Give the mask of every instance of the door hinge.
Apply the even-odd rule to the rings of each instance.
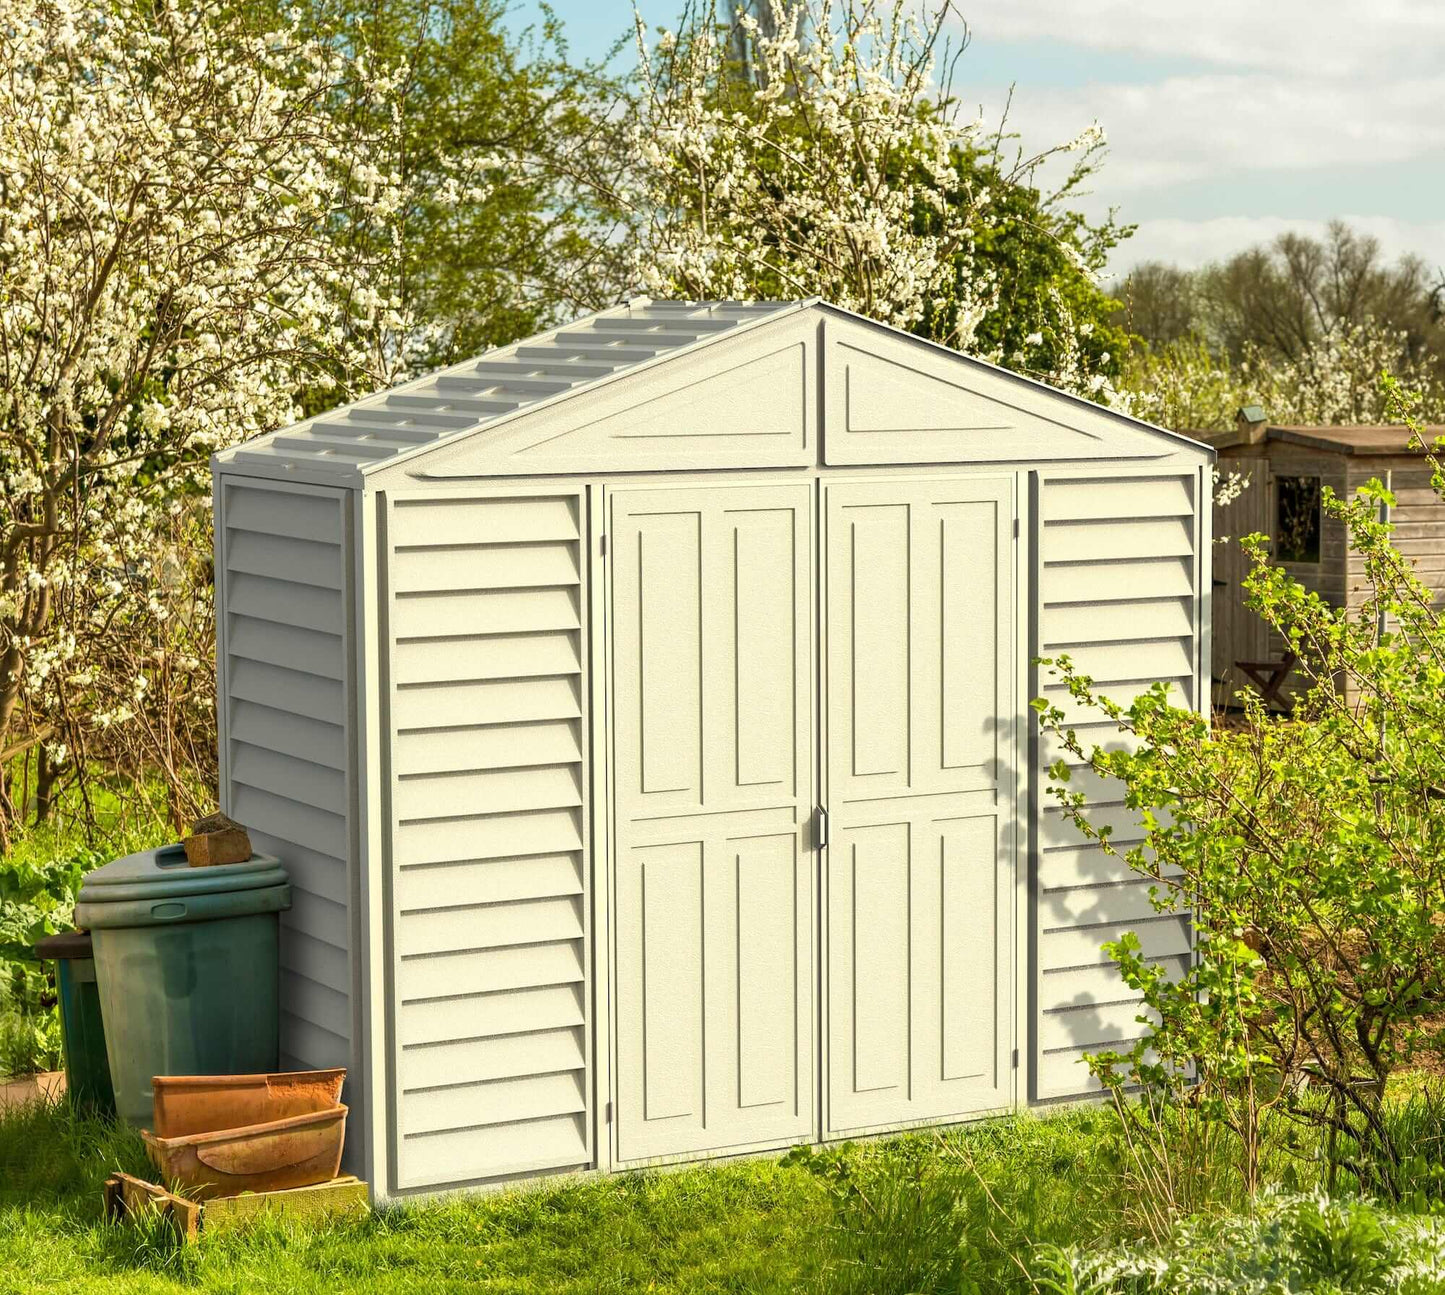
[[[829,826],[828,810],[818,806],[815,811],[815,843],[817,848],[824,848],[828,846]]]

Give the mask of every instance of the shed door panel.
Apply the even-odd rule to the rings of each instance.
[[[618,1153],[623,1161],[794,1139],[812,1130],[813,872],[803,837],[813,800],[811,489],[801,484],[624,491],[610,495],[615,898]]]
[[[828,1130],[834,1132],[963,1115],[1004,1105],[1010,1098],[1014,734],[1013,481],[1009,477],[827,485],[826,495],[826,786],[832,838],[826,851]]]

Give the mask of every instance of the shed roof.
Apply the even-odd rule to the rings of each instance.
[[[1198,436],[1157,427],[1079,397],[810,297],[793,301],[657,301],[639,298],[502,347],[219,452],[211,463],[254,474],[355,486],[380,469],[485,431],[563,400],[735,336],[814,309],[884,330],[930,352],[943,354],[964,367],[1081,407],[1092,416],[1135,428],[1194,449],[1207,448]]]
[[[341,406],[284,429],[258,437],[215,456],[219,462],[276,466],[298,466],[348,477],[421,446],[473,432],[515,411],[598,382],[786,312],[798,310],[812,302],[668,302],[643,300],[603,311]]]
[[[1378,456],[1402,456],[1416,453],[1409,448],[1409,429],[1401,425],[1271,425],[1265,428],[1263,441],[1252,446],[1267,453],[1270,444],[1283,444],[1359,457]],[[1218,449],[1247,449],[1251,445],[1239,430],[1231,428],[1220,432],[1196,432],[1190,434]],[[1425,427],[1426,444],[1445,434],[1445,426]]]

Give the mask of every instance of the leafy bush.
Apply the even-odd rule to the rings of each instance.
[[[88,839],[81,825],[67,813],[58,822],[31,829],[0,857],[0,1076],[57,1068],[61,1060],[61,1046],[53,966],[34,959],[34,945],[46,935],[73,929],[73,910],[85,873],[111,859],[158,844],[163,834],[155,819],[140,822],[128,819],[112,825],[111,833]],[[143,800],[152,791],[137,786],[133,792],[122,792],[125,799]]]
[[[0,859],[0,1074],[16,1074],[55,1068],[59,1064],[60,1040],[52,969],[34,959],[34,944],[43,937],[72,927],[71,914],[84,872],[98,860],[79,853],[41,863],[15,854]]]
[[[1369,1202],[1333,1200],[1319,1192],[1305,1195],[1265,1194],[1251,1214],[1219,1218],[1197,1217],[1182,1223],[1164,1245],[1143,1247],[1125,1246],[1108,1249],[1043,1249],[1035,1256],[1033,1277],[1036,1291],[1073,1295],[1270,1295],[1285,1292],[1420,1295],[1439,1291],[1445,1283],[1445,1224],[1436,1216],[1390,1215]]]
[[[1406,1171],[1404,1152],[1382,1111],[1388,1077],[1438,1041],[1445,1001],[1445,813],[1445,621],[1378,514],[1390,495],[1375,481],[1348,502],[1325,492],[1324,509],[1343,523],[1364,575],[1361,601],[1349,608],[1332,607],[1272,562],[1259,535],[1244,541],[1255,565],[1245,584],[1249,603],[1296,652],[1308,689],[1289,719],[1269,715],[1256,695],[1246,693],[1244,727],[1216,734],[1204,716],[1172,706],[1166,685],[1156,685],[1125,707],[1096,689],[1065,657],[1053,665],[1075,702],[1114,721],[1130,739],[1124,749],[1084,749],[1060,706],[1034,703],[1069,754],[1052,768],[1053,789],[1081,831],[1113,854],[1109,827],[1091,824],[1086,794],[1069,786],[1080,764],[1141,818],[1145,841],[1122,852],[1131,869],[1152,881],[1158,905],[1192,910],[1199,957],[1177,981],[1128,934],[1112,947],[1127,983],[1139,992],[1156,1023],[1148,1037],[1126,1052],[1102,1052],[1090,1063],[1108,1086],[1142,1085],[1154,1100],[1141,1106],[1119,1102],[1120,1115],[1133,1122],[1171,1108],[1196,1110],[1238,1132],[1250,1166],[1257,1166],[1261,1113],[1270,1107],[1328,1134],[1329,1159],[1370,1191],[1398,1197]],[[1395,421],[1409,417],[1411,403],[1387,383]],[[1445,470],[1432,455],[1436,490],[1445,494]]]

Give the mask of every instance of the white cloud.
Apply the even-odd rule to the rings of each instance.
[[[1031,149],[1068,138],[1094,119],[1104,125],[1111,147],[1104,178],[1110,191],[1146,189],[1209,176],[1255,170],[1292,170],[1405,162],[1445,149],[1445,81],[1438,77],[1394,81],[1294,79],[1223,73],[1216,75],[1173,77],[1150,84],[1098,84],[1065,89],[1025,86],[1015,96],[1010,120]],[[997,118],[1002,98],[985,105],[987,119]]]
[[[1096,119],[1108,133],[1109,156],[1083,208],[1096,216],[1116,205],[1123,220],[1139,220],[1139,230],[1111,259],[1116,272],[1147,258],[1198,266],[1292,229],[1320,233],[1329,217],[1341,217],[1377,236],[1389,257],[1413,251],[1433,266],[1445,266],[1445,177],[1439,165],[1445,139],[1445,1],[1429,0],[1089,0],[957,0],[980,52],[991,43],[1050,51],[1034,76],[1020,75],[1009,122],[1029,152],[1065,141]],[[985,119],[998,120],[1006,89],[984,91]],[[1068,77],[1048,75],[1063,59]],[[1398,211],[1408,185],[1409,213]]]
[[[1193,268],[1222,258],[1251,245],[1268,242],[1284,232],[1293,231],[1319,236],[1325,231],[1325,220],[1298,220],[1269,216],[1231,216],[1204,220],[1158,219],[1142,223],[1136,235],[1116,249],[1110,269],[1119,276],[1141,261],[1158,260]],[[1430,267],[1445,267],[1445,220],[1430,222],[1410,222],[1377,215],[1355,215],[1344,213],[1341,217],[1352,226],[1377,238],[1387,259],[1392,260],[1409,252],[1421,256]]]
[[[958,8],[979,39],[1053,39],[1088,48],[1138,53],[1158,58],[1201,60],[1232,68],[1261,68],[1273,74],[1292,73],[1325,78],[1366,75],[1374,79],[1436,70],[1445,39],[1445,5],[1428,0],[1258,0],[1091,0],[1087,5],[1077,0],[959,0]]]

